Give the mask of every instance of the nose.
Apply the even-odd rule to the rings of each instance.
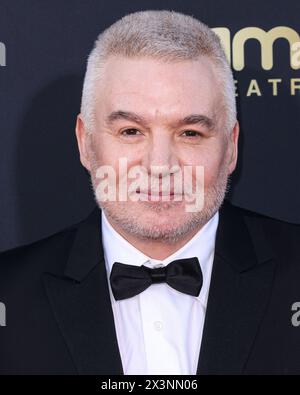
[[[150,140],[145,153],[142,160],[143,162],[143,166],[148,170],[149,175],[151,172],[152,176],[156,176],[156,171],[158,172],[157,177],[163,177],[172,173],[172,167],[179,166],[179,160],[176,154],[175,145],[172,140],[171,134],[160,130],[153,133]]]

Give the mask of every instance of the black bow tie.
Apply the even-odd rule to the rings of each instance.
[[[132,297],[144,291],[152,284],[165,282],[173,288],[181,292],[194,296],[199,296],[203,281],[201,268],[197,257],[192,258],[175,260],[171,262],[165,267],[154,268],[150,268],[143,265],[139,266],[129,265],[118,262],[113,264],[110,276],[110,282],[115,301]]]

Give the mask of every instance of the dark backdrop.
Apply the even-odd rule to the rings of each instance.
[[[267,32],[275,27],[285,26],[300,34],[300,0],[279,1],[193,0],[152,1],[48,0],[0,0],[0,131],[0,250],[30,242],[53,233],[83,218],[93,208],[94,203],[89,180],[79,161],[74,131],[76,116],[79,110],[82,84],[87,57],[97,35],[116,20],[130,12],[146,9],[171,9],[195,16],[213,28],[220,27],[229,29],[231,36],[230,43],[240,30],[249,27],[262,29]],[[300,161],[299,149],[300,141],[299,119],[300,103],[300,89],[291,92],[291,83],[300,86],[300,44],[298,54],[293,52],[294,68],[290,65],[291,49],[288,39],[278,37],[273,46],[273,68],[267,71],[262,67],[261,59],[271,41],[267,37],[263,49],[257,40],[249,39],[245,45],[245,68],[241,71],[234,70],[238,88],[238,109],[241,126],[240,153],[238,168],[233,178],[230,199],[236,204],[289,222],[300,223],[300,185],[299,181]],[[269,79],[281,79],[276,96],[273,91]],[[257,81],[256,93],[247,94],[251,80]],[[243,53],[240,47],[232,56],[239,58]]]

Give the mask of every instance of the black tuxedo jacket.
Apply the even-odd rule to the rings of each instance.
[[[96,208],[85,220],[43,240],[5,252],[0,255],[0,301],[6,304],[6,326],[0,327],[0,374],[123,374],[122,365],[115,330],[101,241],[100,210]],[[300,326],[292,325],[292,305],[300,300],[300,227],[286,223],[235,207],[225,201],[221,209],[217,234],[212,276],[197,374],[300,374]]]

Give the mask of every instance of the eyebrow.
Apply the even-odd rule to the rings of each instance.
[[[173,126],[178,127],[194,124],[193,125],[199,124],[204,125],[207,129],[212,130],[215,128],[215,121],[211,118],[205,115],[201,114],[191,114],[175,122]],[[135,113],[121,110],[111,112],[106,119],[106,124],[110,125],[116,121],[121,120],[126,120],[147,126],[148,122],[145,118]]]

